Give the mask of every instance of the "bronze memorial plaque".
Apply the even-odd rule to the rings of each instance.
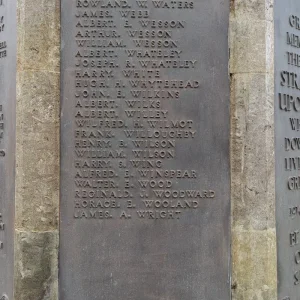
[[[0,0],[0,96],[0,189],[0,300],[7,300],[13,299],[13,277],[14,265],[13,261],[14,255],[14,195],[15,165],[15,126],[16,118],[15,114],[16,96],[16,0]]]
[[[230,200],[229,193],[229,99],[228,42],[229,0],[62,0],[61,13],[62,30],[61,169],[60,253],[60,300],[230,300],[229,251]]]
[[[277,241],[278,265],[278,300],[300,300],[300,288],[300,176],[299,172],[300,168],[300,55],[300,0],[276,0],[274,13],[275,19],[275,122],[275,148],[276,170],[276,219]]]

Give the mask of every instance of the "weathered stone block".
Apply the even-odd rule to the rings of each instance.
[[[270,83],[268,74],[237,74],[232,76],[231,106],[232,118],[231,168],[232,172],[232,198],[233,226],[242,227],[244,230],[249,228],[257,230],[262,230],[275,227],[274,176],[274,134],[273,109],[272,94],[269,87]]]
[[[251,23],[255,20],[267,20],[271,21],[273,18],[272,14],[273,8],[273,1],[271,0],[247,0],[249,1],[241,0],[232,0],[231,3],[231,15],[232,15],[238,18],[248,19]]]
[[[15,300],[57,300],[58,290],[58,270],[57,266],[58,262],[58,231],[48,232],[28,232],[16,231],[15,238]]]
[[[267,45],[266,41],[267,27],[267,21],[261,20],[250,20],[242,18],[231,18],[230,25],[230,73],[246,73],[251,72],[262,73],[266,72],[267,68]]]
[[[60,34],[59,30],[60,26],[60,0],[54,0],[51,1],[47,0],[37,1],[33,0],[18,0],[18,68],[22,70],[26,69],[37,70],[49,70],[55,72],[59,72],[59,65],[60,47],[59,42]]]
[[[276,268],[277,266],[275,262],[276,260],[276,236],[275,229],[264,230],[260,231],[254,230],[245,230],[233,229],[232,250],[232,300],[273,300],[277,298],[277,285]]]
[[[25,228],[32,230],[46,231],[57,228],[58,218],[59,176],[59,75],[51,72],[35,72],[27,71],[18,73],[17,120],[17,166],[16,189],[16,225],[18,229]]]

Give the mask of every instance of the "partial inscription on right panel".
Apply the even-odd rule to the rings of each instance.
[[[278,300],[298,300],[300,293],[300,0],[277,0],[275,3],[275,53],[275,146],[276,168],[276,208],[277,230],[278,268]]]

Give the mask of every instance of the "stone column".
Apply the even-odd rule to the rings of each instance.
[[[58,299],[58,232],[59,210],[59,118],[60,104],[59,100],[60,86],[59,82],[60,40],[59,28],[60,20],[60,0],[18,0],[18,59],[17,82],[17,119],[16,196],[15,231],[15,300]]]
[[[232,189],[231,193],[232,217],[232,300],[272,300],[277,299],[277,268],[276,245],[275,216],[275,189],[274,138],[274,80],[273,59],[274,55],[273,46],[273,0],[232,0],[231,7],[230,34],[230,64],[231,86],[231,167]]]

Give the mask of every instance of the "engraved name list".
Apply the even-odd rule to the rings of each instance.
[[[169,112],[174,102],[180,102],[187,92],[192,98],[201,85],[201,78],[195,77],[194,70],[199,62],[193,58],[186,59],[178,37],[185,34],[185,29],[188,25],[186,20],[173,20],[165,21],[152,19],[156,10],[192,10],[195,2],[137,1],[131,5],[126,1],[85,1],[77,0],[76,5],[77,12],[75,28],[77,49],[74,60],[75,69],[74,120],[75,124],[74,137],[75,160],[74,189],[74,218],[79,219],[104,218],[108,219],[121,218],[127,220],[134,218],[143,219],[179,219],[184,212],[199,209],[199,201],[213,201],[215,194],[212,183],[199,187],[197,170],[189,169],[169,168],[178,157],[177,149],[180,144],[189,143],[198,136],[192,118],[177,116]],[[191,182],[191,188],[187,189],[181,184],[186,181]],[[118,16],[121,20],[117,27],[115,20]],[[172,76],[173,70],[177,70],[177,76]]]

